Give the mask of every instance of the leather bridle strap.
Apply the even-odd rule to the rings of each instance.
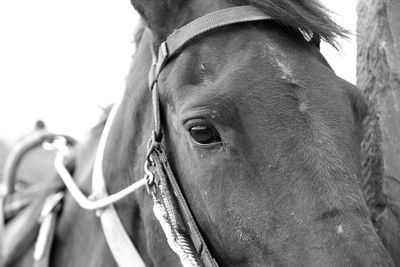
[[[149,75],[149,87],[152,93],[155,126],[153,136],[153,142],[159,144],[162,138],[158,78],[164,67],[168,64],[169,60],[180,53],[185,46],[195,38],[209,31],[223,26],[254,21],[271,20],[271,17],[267,15],[256,7],[250,6],[239,6],[220,10],[206,15],[191,22],[180,29],[173,32],[159,47],[158,56],[153,52],[153,65]],[[207,267],[218,266],[216,261],[212,256],[202,236],[178,184],[171,170],[165,153],[160,145],[155,145],[151,154],[151,158],[155,165],[156,173],[158,177],[157,185],[161,189],[161,193],[154,194],[155,206],[158,206],[162,202],[165,207],[161,220],[157,217],[162,225],[167,221],[183,220],[186,226],[183,230],[179,223],[175,223],[176,228],[172,238],[168,235],[169,229],[166,230],[167,239],[176,239],[180,234],[184,236],[190,236],[190,240],[183,241],[188,248],[195,247],[193,259],[194,264],[188,263],[188,266],[198,266],[196,262],[199,260],[201,264]],[[180,258],[182,263],[187,262],[188,256],[177,253]],[[173,193],[169,195],[168,188],[172,189]],[[171,195],[175,195],[175,200],[171,200]],[[175,252],[180,249],[173,248]],[[178,208],[174,203],[178,202]]]
[[[155,56],[156,62],[149,74],[150,88],[151,89],[165,65],[167,64],[168,60],[177,55],[184,47],[190,41],[202,34],[220,27],[235,24],[256,21],[271,20],[272,18],[259,9],[253,6],[238,6],[216,11],[203,16],[193,21],[179,29],[174,31],[167,39],[167,40],[161,43],[158,52],[158,56]]]
[[[177,181],[171,169],[165,153],[161,146],[155,149],[151,155],[156,167],[156,174],[158,187],[160,192],[155,196],[155,202],[164,203],[169,213],[165,217],[175,217],[168,220],[172,222],[174,237],[169,236],[165,233],[168,241],[173,238],[181,242],[181,251],[175,251],[178,249],[173,249],[181,259],[181,261],[184,266],[196,266],[213,267],[218,266],[217,262],[212,256],[202,236],[192,215],[189,207],[185,199]],[[193,261],[198,263],[185,265],[183,263],[188,257],[192,257]],[[177,222],[173,225],[175,220]]]

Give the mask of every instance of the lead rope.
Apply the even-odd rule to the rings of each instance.
[[[153,196],[153,200],[154,204],[153,207],[153,211],[163,230],[170,248],[178,255],[183,266],[188,267],[197,267],[201,266],[198,258],[193,252],[192,246],[191,246],[187,237],[175,231],[176,227],[174,227],[174,224],[169,215],[171,214],[172,210],[169,210],[165,201],[162,201]],[[162,200],[164,200],[165,196],[162,196]]]
[[[161,163],[154,154],[156,149],[157,151],[160,145],[158,141],[162,138],[161,128],[159,95],[158,86],[158,82],[154,79],[162,69],[163,65],[158,63],[154,50],[152,48],[153,60],[153,64],[149,74],[149,86],[151,89],[153,109],[154,127],[148,153],[146,160],[151,163],[156,169],[160,180],[158,186],[154,182],[149,184],[149,191],[152,195],[153,201],[153,211],[163,230],[170,248],[176,253],[184,267],[191,267],[210,266],[201,262],[201,257],[195,247],[187,229],[182,222],[179,225],[177,217],[180,213],[177,209],[177,205],[172,204],[174,201],[168,189],[168,184],[167,179],[161,179],[165,176],[161,169],[163,168]],[[168,54],[167,48],[164,43],[160,46],[158,59],[163,58],[167,58]],[[160,191],[160,197],[157,197],[156,191]],[[212,260],[215,264],[211,265],[216,266],[216,262]]]
[[[171,238],[176,238],[180,246],[181,250],[177,253],[183,263],[188,255],[190,255],[196,263],[206,267],[214,267],[219,266],[212,256],[200,232],[177,182],[174,175],[171,170],[165,153],[160,145],[153,150],[152,157],[155,167],[155,171],[158,179],[157,184],[159,188],[161,201],[169,215],[169,222],[173,229],[174,236]]]
[[[178,256],[181,262],[184,267],[198,267],[202,266],[199,254],[197,252],[188,234],[188,232],[178,210],[170,189],[168,187],[168,183],[163,172],[162,173],[163,168],[162,164],[158,158],[157,152],[160,148],[160,144],[157,140],[157,135],[155,131],[152,132],[152,137],[149,141],[148,150],[146,157],[145,171],[149,176],[147,188],[148,193],[152,196],[153,204],[153,211],[162,228],[167,240],[169,246]],[[156,180],[155,173],[157,173],[158,182]]]

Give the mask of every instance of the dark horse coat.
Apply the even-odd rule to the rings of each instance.
[[[172,31],[205,14],[234,5],[247,3],[258,7],[275,19],[269,22],[249,23],[226,27],[204,34],[191,43],[165,67],[159,78],[164,139],[163,146],[198,225],[213,255],[221,266],[389,266],[394,265],[373,229],[358,183],[360,172],[359,154],[362,118],[366,110],[365,102],[357,88],[337,77],[329,67],[313,42],[306,41],[312,35],[334,43],[334,37],[344,33],[331,20],[317,1],[267,1],[263,0],[241,1],[190,0],[163,1],[157,0],[131,1],[144,18],[150,30],[143,34],[127,79],[127,87],[107,141],[103,169],[109,192],[116,192],[143,176],[143,164],[147,141],[153,126],[152,112],[147,76],[151,63],[151,47],[157,47]],[[115,266],[105,241],[95,214],[80,210],[68,195],[57,232],[51,260],[53,266]],[[127,231],[148,266],[176,266],[180,263],[168,246],[161,229],[152,212],[152,201],[144,189],[117,203],[116,208]],[[76,176],[83,190],[90,189],[90,161],[77,166]]]

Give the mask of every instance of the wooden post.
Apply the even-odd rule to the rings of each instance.
[[[400,0],[358,0],[357,11],[358,15],[357,32],[357,86],[363,91],[369,106],[369,113],[364,123],[365,136],[362,145],[363,188],[366,200],[371,213],[371,218],[380,238],[398,266],[400,266]]]

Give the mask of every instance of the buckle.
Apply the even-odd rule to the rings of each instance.
[[[158,51],[158,55],[156,67],[156,72],[157,76],[159,75],[162,69],[165,65],[166,61],[168,60],[169,54],[167,44],[165,41],[161,43]]]
[[[157,140],[155,131],[152,131],[151,137],[148,142],[148,146],[147,144],[148,149],[146,154],[144,168],[146,181],[147,193],[154,196],[156,194],[157,190],[155,183],[155,179],[154,170],[155,165],[154,160],[153,160],[151,155],[154,151],[160,147],[160,142],[158,141]]]
[[[158,52],[158,56],[157,59],[154,53],[153,56],[153,62],[149,72],[149,89],[152,91],[156,82],[158,81],[158,77],[165,65],[168,60],[169,55],[167,46],[166,42],[162,42],[159,48]]]

